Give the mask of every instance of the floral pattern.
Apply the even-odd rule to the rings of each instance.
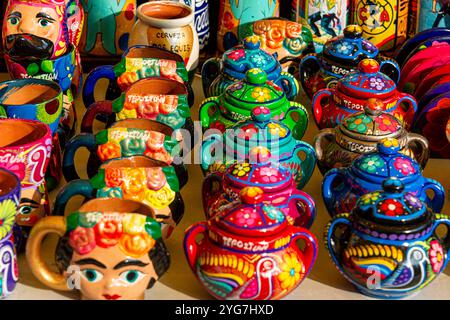
[[[374,193],[369,193],[362,196],[361,199],[361,200],[364,205],[368,205],[376,203],[376,202],[379,198],[380,194],[380,192],[372,192]]]
[[[382,78],[378,77],[372,77],[370,78],[369,79],[369,86],[374,89],[378,91],[380,91],[384,89],[386,85],[385,84]]]
[[[279,172],[276,168],[268,166],[266,167],[262,167],[260,170],[260,175],[262,182],[270,184],[278,182],[282,179]]]
[[[299,261],[296,255],[292,253],[287,253],[283,255],[283,262],[280,266],[281,271],[278,276],[278,278],[281,282],[282,289],[287,290],[293,289],[303,278],[305,274],[305,267],[303,262]]]
[[[352,51],[352,45],[350,43],[343,41],[342,43],[338,43],[336,47],[337,51],[342,54],[345,55],[349,55]]]
[[[244,227],[255,227],[258,219],[258,214],[252,209],[248,208],[244,208],[235,214],[237,224]]]
[[[410,160],[403,158],[399,157],[394,160],[394,167],[400,172],[404,175],[414,174],[416,171],[412,164]]]
[[[444,263],[444,259],[445,257],[443,249],[440,243],[436,240],[432,240],[430,243],[429,256],[432,269],[434,273],[439,273]]]
[[[278,136],[281,138],[287,137],[286,136],[288,132],[284,127],[277,123],[269,123],[267,127],[268,127],[269,131],[272,136]]]
[[[379,129],[383,131],[387,131],[391,133],[396,132],[401,128],[401,125],[390,117],[385,114],[383,114],[375,118],[375,121],[378,125]]]
[[[367,125],[373,121],[369,117],[364,114],[361,114],[356,116],[347,118],[346,122],[348,129],[353,130],[355,130],[360,133],[364,133],[368,130]]]
[[[419,210],[421,209],[423,205],[421,200],[414,195],[413,193],[408,192],[406,193],[405,194],[405,198],[407,205],[411,208],[415,210]]]
[[[257,87],[255,88],[254,88],[251,94],[252,97],[258,102],[265,102],[270,100],[271,98],[270,90],[268,88],[262,87]]]
[[[228,54],[228,58],[234,61],[237,61],[243,58],[245,58],[245,50],[241,49],[237,49]]]
[[[379,203],[379,211],[387,216],[397,216],[402,215],[405,213],[404,208],[402,203],[394,199],[387,199]]]
[[[257,67],[261,68],[265,66],[268,63],[266,58],[263,54],[259,53],[254,53],[256,54],[251,55],[250,59],[253,64],[254,62],[255,67]]]
[[[232,174],[235,176],[242,177],[249,173],[251,170],[251,165],[248,163],[240,163],[242,164],[237,164],[233,166]]]
[[[246,140],[250,140],[252,137],[258,133],[258,129],[254,124],[250,123],[239,128],[238,131],[238,138]]]
[[[383,167],[384,163],[381,157],[377,155],[373,155],[365,157],[362,161],[361,160],[360,166],[363,170],[369,173],[373,173],[377,172],[378,169]]]
[[[262,207],[264,211],[270,219],[274,220],[278,222],[281,222],[285,220],[285,215],[279,210],[275,207],[271,205],[266,205]]]
[[[15,217],[17,212],[17,207],[14,201],[10,199],[7,199],[0,203],[0,240],[6,237],[10,232],[11,231],[15,221]]]

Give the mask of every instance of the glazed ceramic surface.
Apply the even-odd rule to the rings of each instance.
[[[424,169],[429,157],[428,142],[426,138],[418,134],[412,133],[408,133],[403,127],[400,121],[392,115],[382,111],[382,106],[379,100],[369,99],[364,111],[348,116],[335,128],[331,129],[329,128],[321,130],[315,138],[315,145],[314,145],[318,160],[318,166],[323,175],[333,168],[348,167],[352,164],[353,160],[362,154],[370,153],[377,150],[377,143],[386,138],[396,138],[400,146],[400,152],[416,160]]]
[[[282,71],[282,67],[274,55],[261,49],[261,45],[266,43],[262,41],[260,36],[252,36],[244,39],[243,44],[232,48],[225,52],[221,59],[217,58],[212,58],[206,61],[202,68],[202,84],[205,97],[218,96],[222,94],[226,91],[227,87],[236,82],[246,79],[246,73],[253,68],[258,68],[264,71],[267,75],[267,79],[274,82],[284,90],[289,100],[295,100],[299,89],[297,80],[291,74]]]
[[[310,145],[300,140],[296,130],[292,131],[284,124],[279,121],[271,120],[271,114],[269,109],[265,107],[256,107],[252,112],[252,120],[241,122],[232,127],[233,133],[228,132],[224,135],[214,134],[208,137],[202,144],[202,168],[206,173],[217,172],[222,172],[225,168],[233,163],[247,161],[253,162],[261,158],[268,161],[280,163],[284,167],[291,171],[294,176],[297,187],[300,189],[308,182],[315,168],[316,158],[314,150]],[[215,147],[224,149],[220,154]]]
[[[419,101],[418,107],[419,113],[415,116],[419,116],[421,111],[423,110],[425,106],[429,104],[432,100],[438,96],[448,92],[450,91],[450,82],[446,83],[444,83],[439,85],[435,85],[433,86],[423,95]]]
[[[232,126],[238,121],[247,120],[251,117],[251,112],[256,106],[263,105],[271,111],[272,117],[285,123],[291,130],[295,130],[297,137],[302,137],[307,126],[308,120],[308,115],[306,110],[301,104],[289,101],[281,87],[269,80],[267,74],[263,70],[256,68],[246,71],[246,78],[229,86],[222,95],[205,99],[200,106],[199,115],[203,130],[211,128],[216,128],[223,132]],[[294,121],[292,117],[294,113],[298,114],[298,120]]]
[[[333,169],[325,175],[322,186],[322,193],[325,204],[330,215],[334,216],[337,214],[350,212],[354,207],[358,198],[369,192],[380,190],[382,183],[386,178],[395,177],[404,184],[405,190],[412,193],[425,202],[436,212],[441,212],[445,198],[445,192],[441,184],[434,180],[423,177],[419,164],[407,156],[399,153],[400,147],[398,140],[392,138],[388,138],[383,140],[379,143],[377,152],[363,155],[354,160],[351,167],[347,168]],[[427,191],[432,191],[433,197],[427,194]]]
[[[186,231],[184,242],[184,248],[189,265],[200,282],[211,295],[218,299],[263,300],[269,300],[280,299],[296,288],[309,273],[314,265],[317,254],[317,242],[314,236],[308,230],[290,225],[282,211],[271,205],[262,202],[262,189],[249,187],[242,190],[240,194],[241,202],[234,205],[212,219],[195,224]],[[301,239],[305,245],[303,250],[297,246],[296,241]],[[203,234],[202,240],[198,243],[196,239],[199,234]]]
[[[349,115],[363,110],[365,103],[368,98],[378,98],[383,104],[383,110],[393,115],[400,120],[407,130],[411,126],[417,107],[417,103],[413,96],[398,91],[394,81],[379,71],[380,67],[379,63],[372,59],[363,59],[358,66],[358,71],[353,72],[338,80],[336,87],[329,89],[324,89],[320,90],[315,94],[312,102],[315,121],[320,129],[334,127],[341,123],[344,118]]]
[[[414,92],[414,95],[418,101],[426,94],[428,90],[432,87],[439,81],[450,82],[450,65],[445,65],[440,67],[434,68],[427,73],[417,85]]]
[[[320,89],[327,88],[333,88],[336,84],[338,80],[349,73],[357,70],[359,62],[365,58],[376,59],[380,65],[380,71],[388,76],[397,83],[400,77],[400,69],[398,65],[394,60],[386,58],[380,55],[377,47],[370,42],[362,37],[362,29],[358,26],[354,25],[350,25],[345,28],[343,35],[327,41],[321,54],[311,54],[306,56],[301,60],[300,67],[300,80],[307,95],[311,99],[316,92]]]
[[[411,192],[403,192],[404,188],[399,179],[388,179],[383,182],[383,190],[369,193],[360,198],[351,215],[347,213],[336,216],[327,226],[325,232],[325,244],[334,263],[343,276],[361,292],[366,295],[378,298],[401,298],[421,290],[437,277],[446,267],[448,260],[447,252],[449,245],[447,237],[443,238],[439,236],[436,230],[438,226],[445,225],[448,231],[450,223],[449,216],[433,213],[431,209]],[[347,230],[339,236],[338,230]]]
[[[169,253],[162,239],[162,232],[160,224],[156,221],[154,212],[148,207],[136,202],[117,199],[98,199],[87,202],[76,212],[71,213],[67,217],[59,216],[51,216],[41,220],[33,230],[27,248],[26,257],[32,272],[39,281],[52,289],[61,291],[80,290],[81,298],[85,300],[143,300],[145,290],[152,287],[167,270],[170,264]],[[60,237],[55,254],[55,261],[59,272],[54,271],[45,261],[41,255],[41,243],[48,234],[55,234]]]
[[[208,0],[179,0],[194,9],[195,14],[194,23],[196,31],[198,36],[199,44],[199,49],[203,51],[208,44],[210,36],[210,32],[209,11]]]

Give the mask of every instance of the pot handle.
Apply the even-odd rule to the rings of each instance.
[[[207,140],[203,142],[201,151],[202,161],[201,165],[202,169],[206,171],[208,168],[213,162],[211,152],[211,148],[215,143],[220,142],[222,146],[222,150],[223,148],[223,136],[219,134],[211,134],[206,137]]]
[[[433,232],[434,234],[438,226],[442,225],[442,224],[446,225],[447,229],[447,233],[442,242],[446,253],[447,253],[447,258],[445,263],[442,267],[442,270],[444,270],[447,264],[450,259],[450,255],[448,254],[450,249],[450,217],[446,215],[442,214],[435,214],[436,218],[436,219],[433,226]]]
[[[205,99],[200,106],[199,112],[199,116],[203,130],[209,129],[211,123],[211,119],[209,114],[210,108],[216,108],[217,111],[219,107],[220,106],[218,97],[211,97],[206,99]]]
[[[426,181],[423,186],[420,193],[423,197],[424,194],[426,197],[426,201],[431,208],[432,208],[433,212],[440,213],[443,207],[445,200],[445,191],[442,185],[437,181],[433,179],[427,178],[425,178]],[[432,200],[426,193],[427,190],[431,190],[434,192],[434,196]]]
[[[308,113],[306,109],[302,104],[295,102],[290,102],[290,107],[287,111],[283,120],[292,132],[292,136],[297,140],[301,140],[308,126],[309,118]],[[295,121],[292,117],[294,113],[298,113],[298,121]]]
[[[340,262],[337,257],[338,254],[337,249],[337,245],[342,246],[342,243],[348,239],[340,238],[336,237],[335,230],[340,226],[344,226],[351,227],[351,222],[349,219],[349,215],[350,214],[346,213],[336,215],[326,226],[325,229],[325,245],[335,265],[340,269]]]
[[[209,97],[209,90],[213,81],[218,77],[222,69],[222,62],[221,58],[217,57],[213,57],[213,58],[208,59],[203,65],[201,72],[202,80],[202,84],[203,90],[205,97]]]
[[[88,149],[91,154],[96,151],[96,144],[95,135],[91,134],[82,133],[72,138],[66,145],[63,157],[63,164],[62,169],[65,180],[69,182],[73,180],[80,179],[75,167],[74,160],[76,152],[79,148],[84,147]]]
[[[99,101],[101,102],[96,102],[91,105],[86,111],[82,119],[81,126],[81,133],[93,133],[93,123],[95,119],[98,115],[102,115],[108,117],[113,114],[113,101]]]
[[[298,141],[296,146],[294,149],[295,155],[299,161],[302,169],[302,176],[299,183],[298,188],[303,188],[305,184],[309,181],[314,171],[317,160],[315,151],[313,147],[306,143],[302,141]],[[305,154],[305,158],[303,161],[298,154],[299,152],[303,152]]]
[[[307,85],[306,82],[306,78],[311,76],[316,73],[321,69],[321,65],[319,60],[316,54],[309,54],[304,57],[301,61],[299,65],[299,71],[300,81],[303,88],[306,93],[308,93]]]
[[[289,100],[295,100],[295,99],[298,94],[299,90],[299,86],[298,82],[295,78],[294,76],[287,72],[281,72],[280,76],[277,81],[276,84],[277,84],[283,88],[283,90],[286,94],[286,98]]]
[[[301,215],[299,211],[299,216],[294,220],[296,220],[294,225],[308,229],[312,226],[316,216],[316,208],[315,203],[311,196],[304,192],[299,190],[295,190],[292,195],[289,199],[289,204],[293,203],[298,212],[296,205],[297,201],[301,203],[304,211]],[[288,206],[291,207],[291,205]]]
[[[333,202],[334,198],[333,193],[332,186],[335,179],[344,177],[344,170],[346,169],[340,168],[335,168],[331,170],[324,176],[324,179],[322,185],[322,195],[324,202],[329,214],[333,217],[333,213],[334,211],[333,206]]]
[[[408,146],[411,150],[415,150],[410,147],[418,146],[419,148],[419,152],[415,157],[418,163],[421,165],[422,169],[425,168],[426,165],[428,161],[430,153],[428,145],[428,140],[424,137],[421,135],[414,133],[408,133],[406,138],[408,138],[406,142]]]
[[[392,79],[397,85],[400,79],[400,68],[397,62],[393,59],[387,58],[388,57],[379,56],[378,60],[380,64],[380,71],[386,75],[391,79]]]
[[[400,104],[405,103],[407,106],[407,110],[405,115],[404,118],[403,124],[407,130],[410,128],[413,123],[417,109],[417,102],[414,97],[408,94],[404,93],[400,93],[399,95],[400,99],[398,101],[396,105],[396,108],[401,108]]]
[[[82,96],[85,108],[89,108],[95,101],[94,93],[97,82],[101,79],[107,79],[111,82],[116,80],[116,76],[114,70],[114,66],[110,65],[106,65],[95,68],[91,71],[86,78],[83,89]]]
[[[210,173],[205,179],[202,185],[202,199],[204,211],[205,215],[207,219],[211,218],[209,212],[210,204],[214,202],[219,196],[221,194],[224,192],[223,187],[223,177],[222,173]],[[221,187],[214,191],[213,189],[213,185],[216,181]]]
[[[193,225],[186,230],[184,240],[184,249],[186,257],[188,261],[189,265],[194,273],[196,272],[196,261],[198,253],[198,244],[196,241],[196,237],[200,234],[204,234],[206,237],[207,226],[205,222],[200,222]]]
[[[314,119],[319,129],[321,129],[325,127],[322,123],[323,113],[322,101],[327,98],[330,99],[332,98],[332,92],[328,89],[321,89],[314,95],[313,99],[312,104]]]
[[[334,129],[330,128],[326,128],[322,130],[315,136],[314,141],[314,147],[318,162],[319,161],[323,161],[324,159],[323,151],[326,147],[327,146],[322,147],[322,142],[323,142],[325,138],[330,138],[335,139],[336,134]]]
[[[53,211],[53,215],[58,216],[64,216],[67,203],[73,197],[77,195],[81,195],[88,199],[92,199],[95,198],[95,190],[91,184],[89,180],[83,180],[79,179],[71,181],[64,186],[59,192],[56,197]]]
[[[67,291],[71,290],[63,274],[54,272],[45,261],[41,253],[41,244],[48,234],[56,234],[61,238],[66,232],[66,227],[65,218],[61,216],[48,216],[39,220],[33,227],[27,241],[26,250],[26,258],[29,266],[34,276],[41,282],[52,289],[62,291]]]
[[[311,232],[303,228],[293,227],[297,230],[292,234],[292,240],[290,241],[295,241],[300,239],[305,242],[305,247],[303,250],[299,248],[306,260],[304,265],[307,266],[307,270],[305,272],[305,279],[312,269],[317,257],[318,251],[318,246],[316,238]]]

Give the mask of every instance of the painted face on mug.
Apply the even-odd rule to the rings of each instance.
[[[37,189],[33,187],[29,187],[31,188],[22,189],[21,194],[21,198],[16,219],[18,225],[23,226],[33,226],[40,219],[45,216],[45,209],[43,203],[43,194]]]

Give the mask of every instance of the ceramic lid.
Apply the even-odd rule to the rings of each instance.
[[[358,65],[358,70],[350,73],[338,80],[337,87],[337,91],[343,92],[349,96],[357,96],[359,99],[364,98],[383,98],[392,95],[396,88],[395,82],[386,75],[380,72],[380,65],[376,60],[370,59],[363,59]]]
[[[398,178],[402,183],[406,184],[417,179],[418,176],[421,176],[421,170],[419,164],[414,160],[407,156],[400,153],[400,145],[398,140],[394,138],[386,138],[377,143],[377,152],[362,155],[353,161],[351,168],[352,173],[362,179],[367,181],[381,184],[386,179],[392,177]]]
[[[362,37],[362,28],[357,25],[349,25],[344,30],[343,35],[331,39],[324,45],[323,56],[329,60],[339,62],[345,64],[350,64],[355,66],[361,60],[365,58],[375,58],[379,53],[377,47],[369,41]]]
[[[368,233],[373,236],[393,240],[408,240],[422,236],[431,231],[432,224],[434,215],[424,202],[423,202],[411,192],[404,192],[404,184],[397,178],[392,177],[383,181],[383,190],[370,193],[360,197],[352,213],[355,217],[355,221],[362,232]]]
[[[242,45],[239,45],[232,48],[224,53],[222,58],[224,66],[223,72],[233,78],[239,80],[244,78],[247,71],[254,68],[259,68],[263,70],[267,73],[270,80],[274,80],[278,78],[282,70],[281,66],[276,58],[260,48],[261,44],[258,36],[251,36],[245,38]]]

